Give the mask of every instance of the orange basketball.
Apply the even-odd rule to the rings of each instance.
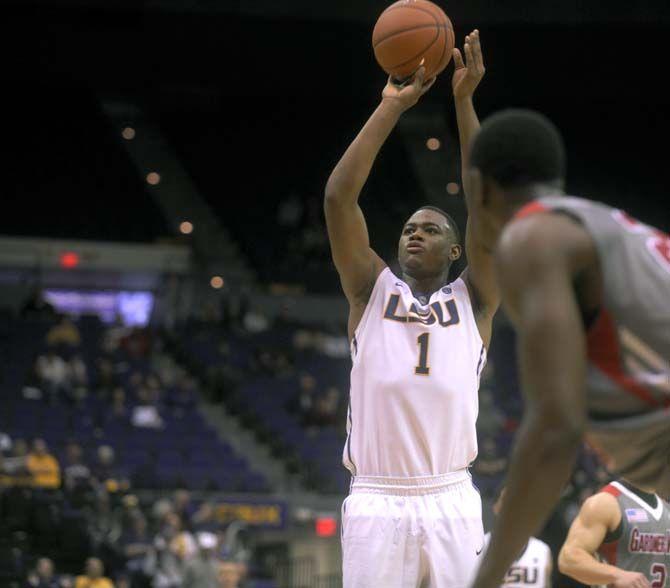
[[[440,7],[427,0],[399,0],[390,6],[381,14],[374,28],[372,42],[376,59],[382,68],[395,79],[402,80],[410,76],[420,67],[421,61],[425,59],[424,65],[426,69],[425,80],[430,79],[443,71],[451,59],[455,43],[453,28],[451,21]]]

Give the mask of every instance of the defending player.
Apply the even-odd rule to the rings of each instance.
[[[611,458],[611,467],[637,486],[655,488],[663,496],[670,494],[670,364],[670,237],[602,204],[562,195],[565,151],[559,132],[547,119],[533,112],[512,110],[497,114],[484,123],[472,146],[470,175],[472,218],[481,223],[479,232],[493,251],[497,241],[496,268],[505,307],[517,330],[520,374],[527,406],[509,470],[506,499],[492,535],[492,541],[475,582],[476,587],[495,587],[530,534],[535,533],[552,510],[570,473],[588,423],[590,441]]]
[[[366,224],[357,200],[379,150],[405,110],[413,106],[433,83],[423,84],[423,68],[409,85],[401,88],[390,81],[384,89],[382,101],[333,171],[326,186],[325,211],[332,253],[350,309],[349,326],[353,362],[347,440],[342,461],[353,474],[352,489],[343,506],[343,567],[345,588],[464,587],[483,545],[481,501],[466,469],[477,455],[475,425],[478,408],[477,389],[491,334],[491,321],[499,303],[490,254],[480,246],[469,220],[465,246],[470,265],[456,281],[448,285],[449,267],[462,254],[458,229],[451,218],[439,209],[425,206],[414,213],[403,227],[397,251],[403,276],[397,278],[370,246]],[[472,95],[484,72],[478,34],[466,38],[466,66],[456,50],[453,86],[463,150],[467,155],[469,141],[479,125],[472,104]]]
[[[665,586],[670,566],[670,506],[654,493],[639,489],[624,480],[611,482],[599,492],[585,501],[577,517],[574,521],[559,556],[559,568],[562,573],[588,585],[607,585],[616,588],[661,588]]]
[[[505,574],[501,587],[508,588],[523,588],[531,586],[538,588],[550,588],[553,565],[551,549],[546,543],[534,537],[530,537],[528,541]],[[493,511],[496,516],[499,514],[505,499],[505,487],[500,490],[498,497],[493,506]],[[490,533],[485,534],[485,544],[487,549],[490,542]]]

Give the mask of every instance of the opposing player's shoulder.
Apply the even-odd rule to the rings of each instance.
[[[583,523],[588,526],[593,524],[604,523],[611,527],[615,522],[617,525],[620,517],[620,508],[615,496],[607,492],[601,491],[586,499],[580,510],[579,515]]]
[[[595,246],[589,234],[577,220],[560,212],[544,211],[510,222],[504,229],[496,250],[496,259],[499,267],[525,274],[533,273],[546,266],[554,267],[563,265],[574,270],[580,269],[595,259]]]

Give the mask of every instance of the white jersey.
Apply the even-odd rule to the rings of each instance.
[[[446,474],[468,467],[477,455],[476,421],[478,414],[478,391],[480,375],[486,361],[486,351],[477,327],[467,286],[461,278],[437,291],[423,304],[413,295],[408,285],[385,268],[378,277],[365,310],[351,342],[352,361],[350,402],[347,426],[348,437],[343,454],[343,462],[354,476],[417,477]]]
[[[544,588],[548,586],[547,579],[547,570],[552,560],[551,550],[547,544],[538,539],[531,537],[523,554],[512,565],[509,569],[501,586],[507,588],[526,588],[531,586],[537,588]],[[485,534],[485,547],[487,550],[490,540],[490,533]]]

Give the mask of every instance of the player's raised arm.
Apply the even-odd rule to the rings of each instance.
[[[582,506],[578,515],[572,524],[565,542],[560,552],[558,562],[560,572],[587,585],[610,585],[616,588],[648,588],[650,584],[643,574],[625,571],[617,567],[599,561],[594,557],[609,532],[615,531],[621,520],[621,514],[617,501],[611,494],[601,492],[586,500]]]
[[[580,227],[566,217],[548,214],[538,214],[513,223],[503,235],[497,254],[498,275],[507,311],[517,330],[521,381],[526,401],[526,412],[516,442],[506,484],[506,500],[497,519],[491,542],[474,585],[478,588],[500,587],[500,580],[529,537],[538,530],[551,512],[571,472],[585,426],[586,414],[584,394],[586,366],[586,351],[584,329],[573,287],[573,276],[591,261],[592,243]]]
[[[360,193],[367,179],[379,151],[398,121],[403,112],[415,104],[431,86],[433,81],[424,84],[424,71],[423,66],[416,74],[412,83],[401,87],[389,80],[383,92],[382,101],[331,173],[326,186],[324,204],[326,221],[333,259],[339,274],[344,292],[351,306],[366,303],[377,277],[386,265],[371,248],[366,223],[358,201]]]
[[[463,276],[474,296],[480,316],[484,321],[478,320],[478,325],[487,345],[490,339],[491,319],[499,305],[500,301],[494,269],[492,252],[485,247],[479,233],[480,229],[476,221],[469,181],[469,154],[473,140],[480,126],[473,102],[473,95],[485,73],[483,58],[478,29],[466,36],[464,45],[465,61],[460,51],[455,48],[453,55],[455,68],[452,83],[461,150],[462,180],[468,214],[465,245],[468,264]]]

